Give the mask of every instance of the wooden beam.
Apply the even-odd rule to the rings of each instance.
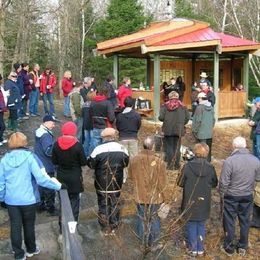
[[[155,54],[154,57],[154,120],[157,121],[158,121],[159,112],[160,108],[160,56],[159,54]]]
[[[115,79],[114,82],[116,88],[118,88],[119,80],[119,57],[116,53],[113,57],[114,57],[113,62],[113,74]]]
[[[218,120],[219,104],[219,72],[219,55],[217,51],[214,54],[214,84],[213,82],[214,90],[214,94],[216,99],[215,106],[215,110],[214,108],[215,114],[215,118],[216,122]]]
[[[256,50],[260,49],[260,44],[256,44],[258,45],[243,46],[233,47],[222,47],[222,52],[226,52],[239,51],[253,50],[258,51]]]
[[[209,40],[211,41],[195,42],[183,43],[173,44],[158,46],[152,46],[150,47],[143,45],[141,47],[142,54],[144,54],[148,52],[155,52],[169,50],[173,50],[189,48],[194,48],[210,46],[215,46],[220,44],[220,40]],[[202,52],[203,54],[203,51]]]
[[[248,100],[249,83],[249,54],[247,54],[244,56],[243,63],[243,84],[244,88],[246,91],[246,100]]]

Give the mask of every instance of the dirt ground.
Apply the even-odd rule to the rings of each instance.
[[[178,221],[181,198],[181,189],[175,184],[178,171],[168,171],[168,199],[171,204],[171,210],[169,215],[166,220],[162,221],[163,232],[162,233],[162,240],[165,246],[163,252],[158,253],[157,255],[149,256],[145,259],[190,259],[185,253],[185,248],[183,232],[183,223]],[[232,150],[231,146],[232,140],[235,136],[241,135],[247,138],[249,147],[251,147],[251,142],[249,139],[250,130],[246,123],[246,120],[230,120],[219,122],[215,127],[213,141],[213,163],[219,177],[223,161],[230,154]],[[218,192],[214,189],[212,199],[212,205],[211,216],[207,223],[207,232],[205,244],[207,254],[203,259],[226,259],[226,256],[221,253],[219,249],[222,241],[223,234],[221,222],[220,207]],[[122,211],[122,215],[126,217],[125,223],[129,216],[133,216],[135,212],[135,208],[132,197],[132,187],[130,181],[125,184],[122,196],[122,201],[124,205]],[[249,238],[250,246],[246,259],[260,259],[260,229],[251,229]],[[89,198],[93,199],[93,204],[95,204],[95,197],[93,185],[93,181],[91,176],[91,172],[86,166],[84,178],[85,186],[86,190],[83,195],[83,201],[82,210],[89,208]],[[29,147],[32,148],[34,143],[34,132],[41,122],[41,118],[34,118],[20,123],[20,128],[28,137],[29,143]],[[156,130],[160,130],[160,125],[144,122],[143,123],[138,139],[143,140],[145,136],[154,134]],[[62,115],[62,103],[56,102],[57,115],[61,122],[56,124],[58,125],[53,134],[57,137],[60,131],[60,125],[67,120]],[[188,125],[186,134],[182,141],[183,144],[191,148],[195,145],[195,141],[192,136],[190,125]],[[89,218],[94,219],[96,214],[86,214],[81,215],[81,220],[84,225],[88,225]],[[0,239],[6,238],[6,233],[8,229],[5,224],[2,229],[0,227]],[[37,223],[43,223],[51,220],[43,215],[38,217]],[[5,145],[0,148],[0,157],[8,150]],[[129,224],[126,229],[122,232],[129,232]],[[232,259],[239,259],[237,256]],[[110,259],[108,256],[103,259]],[[87,238],[85,242],[87,245]],[[39,111],[42,113],[42,109]]]

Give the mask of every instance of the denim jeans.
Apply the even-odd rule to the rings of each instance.
[[[253,141],[253,153],[260,161],[260,135],[256,134],[255,137],[255,141]]]
[[[142,244],[149,247],[154,245],[158,242],[160,233],[160,219],[157,213],[158,210],[160,206],[160,204],[137,204],[137,234],[139,238],[142,242]]]
[[[105,129],[101,129],[95,128],[92,130],[91,142],[91,146],[93,149],[94,150],[98,145],[102,143],[101,132]]]
[[[187,239],[188,249],[194,252],[204,251],[203,240],[204,242],[205,236],[205,221],[188,221],[186,224],[186,233]]]
[[[67,97],[64,97],[64,107],[63,112],[64,116],[68,116],[67,117],[71,115],[70,108],[70,100],[69,96],[65,96]]]
[[[83,144],[85,154],[87,158],[90,154],[91,154],[94,148],[93,149],[91,141],[92,135],[93,135],[92,130],[84,130],[84,146]]]
[[[80,143],[82,143],[82,139],[83,127],[83,119],[82,117],[78,117],[78,119],[77,117],[75,121],[74,119],[74,122],[77,126],[77,137]]]
[[[164,136],[163,142],[165,155],[165,160],[167,163],[167,168],[169,169],[173,169],[173,164],[176,169],[178,169],[180,166],[180,154],[181,138],[177,136]]]
[[[25,98],[23,98],[21,102],[21,105],[19,109],[19,113],[18,115],[19,117],[23,117],[26,116],[27,110],[27,106],[28,100]]]
[[[224,200],[223,223],[225,237],[224,240],[224,248],[231,253],[235,250],[236,246],[239,248],[247,249],[248,245],[248,238],[250,223],[250,215],[253,203],[253,195],[243,196],[237,196],[225,195]],[[235,243],[235,232],[236,220],[238,216],[240,231],[240,238],[237,245]]]
[[[5,130],[4,116],[4,112],[0,112],[0,142],[4,141],[3,140],[3,134]]]
[[[42,97],[44,105],[44,110],[45,114],[47,114],[54,115],[55,113],[54,105],[53,94],[51,93],[44,93]],[[49,103],[49,109],[48,106],[48,101]]]
[[[118,227],[120,219],[120,205],[119,200],[120,196],[120,192],[108,193],[102,193],[97,191],[98,207],[99,208],[98,213],[98,221],[100,225],[102,230],[107,229],[110,227],[111,229],[115,229]]]
[[[17,206],[7,205],[8,212],[10,220],[10,224],[11,228],[10,232],[12,248],[14,252],[15,259],[23,258],[25,253],[22,247],[22,227],[23,229],[24,237],[24,241],[26,248],[27,252],[31,253],[35,252],[36,248],[35,235],[35,228],[36,208],[36,204],[21,206]]]
[[[38,88],[36,89],[31,91],[29,95],[29,110],[30,114],[34,114],[34,115],[38,114],[38,104],[39,94],[39,90]]]

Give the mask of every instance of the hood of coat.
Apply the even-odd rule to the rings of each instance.
[[[68,135],[64,135],[60,137],[57,140],[58,146],[59,146],[61,150],[67,150],[76,144],[78,140],[77,139],[76,137]]]
[[[199,104],[204,106],[205,110],[209,111],[213,110],[213,108],[211,104],[212,103],[207,100],[202,100]]]
[[[172,111],[175,110],[180,107],[184,107],[183,106],[182,102],[178,99],[172,99],[168,101],[165,103],[165,105],[168,111]]]
[[[29,150],[25,149],[16,149],[9,152],[5,154],[5,155],[1,161],[2,164],[6,166],[4,167],[11,168],[15,168],[19,167],[30,157],[31,153]]]
[[[35,131],[36,137],[41,138],[44,134],[48,133],[48,134],[52,135],[52,131],[50,130],[42,124],[39,128]]]
[[[97,102],[100,102],[108,99],[107,98],[105,95],[98,95],[96,96],[95,96],[93,100]]]
[[[206,159],[202,158],[196,158],[196,156],[193,160],[188,163],[187,164],[187,168],[188,166],[190,170],[195,176],[200,177],[205,177],[207,175],[207,171],[204,170],[204,167],[206,167],[208,163]]]

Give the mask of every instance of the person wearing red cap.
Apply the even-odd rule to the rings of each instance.
[[[83,184],[82,171],[81,167],[87,164],[87,162],[82,144],[78,140],[76,137],[77,131],[77,127],[75,123],[69,121],[64,124],[61,129],[62,134],[57,140],[54,144],[52,154],[52,161],[54,165],[57,165],[57,179],[62,183],[66,185],[75,221],[78,221],[80,201],[80,193],[84,191]],[[61,229],[61,223],[59,223],[60,227]]]

